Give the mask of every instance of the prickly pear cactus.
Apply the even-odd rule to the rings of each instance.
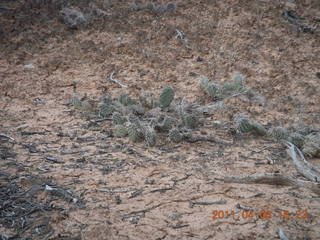
[[[209,83],[209,79],[205,77],[201,77],[199,82],[200,86],[200,88],[204,91],[206,91],[207,88]]]
[[[79,109],[81,108],[81,97],[76,95],[72,97],[70,101],[70,103],[73,107],[74,105],[74,108]]]
[[[305,137],[303,147],[303,152],[310,156],[315,157],[320,157],[320,135],[319,133],[317,134],[310,134]]]
[[[220,87],[220,86],[214,83],[211,82],[210,81],[205,89],[205,91],[209,96],[214,97],[218,96],[219,95]]]
[[[267,135],[267,131],[263,126],[258,123],[251,122],[250,124],[251,126],[251,130],[250,130],[254,135],[263,136]]]
[[[164,116],[163,120],[159,123],[156,126],[156,128],[160,131],[168,132],[171,129],[177,124],[177,120],[169,116]]]
[[[198,127],[199,123],[199,119],[198,118],[195,114],[191,114],[184,112],[181,113],[181,118],[183,126],[184,126],[190,129],[194,129],[194,128]]]
[[[236,73],[233,77],[233,81],[236,85],[244,87],[245,85],[245,80],[244,76],[238,73]]]
[[[278,141],[283,140],[288,140],[289,134],[287,129],[283,127],[281,127],[277,126],[279,127],[274,127],[270,129],[269,128],[268,135],[270,136],[276,140]]]
[[[118,101],[123,105],[126,106],[133,105],[137,104],[137,102],[131,98],[129,94],[124,94],[126,93],[122,94],[118,97]]]
[[[144,135],[145,139],[145,141],[147,145],[148,146],[152,147],[156,145],[156,133],[152,127],[148,126],[146,126],[144,131],[145,131]]]
[[[140,142],[142,141],[144,136],[143,132],[141,128],[142,127],[138,125],[135,123],[130,123],[128,127],[128,130],[129,140],[133,142]]]
[[[123,116],[119,112],[115,112],[112,114],[112,118],[113,124],[117,125],[119,124],[121,125],[125,123],[126,121],[127,123],[127,118]]]
[[[145,113],[145,109],[142,105],[138,104],[134,104],[136,105],[130,105],[126,107],[128,111],[136,115],[143,115]]]
[[[99,108],[99,115],[102,117],[107,117],[111,115],[114,111],[114,107],[113,107],[112,103],[103,103]]]
[[[137,116],[133,114],[129,114],[128,119],[130,123],[135,125],[140,128],[141,128],[141,124],[139,118],[138,116],[137,118]]]
[[[156,101],[152,93],[148,92],[142,92],[139,97],[140,102],[144,108],[151,109],[155,107],[156,103]]]
[[[162,108],[164,108],[169,107],[174,98],[175,94],[174,89],[170,87],[165,87],[167,88],[163,89],[160,95],[159,101],[161,109]]]
[[[116,125],[114,131],[114,136],[116,137],[123,138],[121,137],[126,137],[128,134],[128,130],[126,126],[122,125]]]
[[[291,134],[290,135],[288,139],[288,141],[295,145],[297,147],[301,149],[304,143],[304,141],[305,137],[301,134],[296,132]]]
[[[236,131],[240,133],[246,133],[250,132],[252,128],[251,125],[249,118],[245,115],[245,114],[241,113],[237,115],[234,120],[235,124]]]
[[[180,130],[178,128],[174,128],[170,130],[168,136],[169,140],[175,143],[179,143],[183,141],[183,134],[181,134]]]

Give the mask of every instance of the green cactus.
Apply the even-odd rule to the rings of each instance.
[[[156,126],[157,130],[162,131],[166,131],[166,132],[173,128],[177,123],[177,120],[172,117],[168,116],[164,116],[163,120],[159,123]]]
[[[262,136],[263,136],[267,135],[267,131],[263,126],[258,123],[251,122],[250,124],[251,126],[251,130],[249,131],[255,135]]]
[[[111,115],[114,111],[114,108],[112,104],[107,103],[103,103],[99,108],[99,115],[102,117],[107,117]]]
[[[196,128],[199,124],[199,120],[196,114],[192,114],[191,112],[191,114],[184,112],[181,113],[181,118],[183,126],[184,126],[188,128],[192,129]]]
[[[201,77],[200,82],[200,88],[207,94],[211,97],[215,97],[219,95],[220,87],[219,85],[209,81],[208,78],[204,77]]]
[[[139,97],[140,102],[144,108],[150,109],[154,108],[156,104],[156,100],[154,98],[152,93],[146,92],[142,92]]]
[[[136,105],[130,105],[127,107],[126,107],[128,111],[136,115],[143,115],[145,113],[145,109],[142,105],[138,104],[134,104]]]
[[[170,106],[170,105],[174,98],[175,94],[175,93],[172,87],[167,87],[163,89],[160,95],[159,101],[160,105],[160,106],[162,109]]]
[[[241,113],[235,117],[235,127],[238,133],[250,133],[254,135],[263,136],[264,136],[267,134],[267,130],[261,125],[259,123],[251,122],[249,118],[245,114]]]
[[[283,140],[288,140],[289,134],[287,129],[283,127],[281,127],[277,126],[279,127],[274,127],[270,129],[269,128],[268,135],[270,136],[276,140],[278,141]]]
[[[137,116],[133,114],[129,114],[128,118],[129,122],[135,125],[140,128],[141,128],[141,124],[139,118],[138,116],[137,118]]]
[[[245,79],[241,74],[237,73],[233,76],[233,81],[236,85],[244,87],[245,85]]]
[[[155,108],[154,108],[146,112],[145,115],[146,118],[158,119],[161,115],[161,108],[159,107]]]
[[[222,95],[227,96],[234,94],[241,91],[245,90],[245,81],[244,77],[240,74],[237,74],[233,77],[233,81],[231,82],[227,82],[221,87],[221,91]]]
[[[238,84],[240,83],[231,82],[227,82],[223,84],[221,88],[222,95],[227,96],[228,96],[235,93],[240,91],[242,87],[242,86]]]
[[[200,83],[200,87],[203,91],[207,91],[206,90],[208,86],[209,82],[208,78],[205,77],[201,77],[200,80],[200,82],[199,85]]]
[[[137,120],[133,121],[132,118],[128,126],[128,130],[129,140],[133,142],[141,142],[143,140],[144,136],[143,131],[144,133],[142,126],[140,124],[139,120]]]
[[[234,118],[235,125],[235,129],[236,127],[237,132],[242,133],[247,133],[251,131],[252,127],[249,119],[245,114],[241,113]]]
[[[121,94],[118,98],[118,100],[122,105],[127,106],[133,105],[137,104],[137,102],[131,98],[129,94],[126,94],[125,93]]]
[[[74,108],[79,109],[81,108],[81,97],[76,95],[77,96],[73,96],[70,101],[70,103],[73,107],[74,105]]]
[[[152,147],[156,145],[156,133],[152,127],[148,126],[146,128],[145,126],[144,135],[145,141],[147,145],[148,146]]]
[[[175,143],[179,143],[182,142],[184,137],[183,136],[178,128],[174,128],[170,130],[168,136],[169,140]]]
[[[315,157],[320,157],[320,135],[319,133],[317,134],[310,134],[305,137],[303,145],[303,152],[310,156]]]
[[[115,125],[119,124],[121,125],[125,123],[126,121],[127,123],[127,118],[123,116],[118,112],[114,112],[112,115],[112,120]]]
[[[128,130],[126,126],[122,125],[116,125],[114,131],[114,136],[116,137],[123,138],[121,137],[126,137],[128,134]]]
[[[214,83],[210,82],[209,82],[205,90],[206,93],[211,97],[215,97],[219,95],[220,87],[220,86]]]
[[[303,145],[305,137],[302,134],[295,132],[291,134],[290,135],[288,139],[288,141],[295,145],[297,147],[301,149]]]

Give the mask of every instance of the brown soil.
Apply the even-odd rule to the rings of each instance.
[[[148,10],[132,11],[127,1],[103,1],[104,16],[94,18],[89,24],[78,29],[69,29],[57,19],[57,14],[44,6],[13,11],[1,11],[0,101],[0,133],[8,135],[21,144],[7,144],[16,156],[0,160],[1,172],[10,173],[11,178],[2,178],[26,190],[35,185],[51,184],[62,187],[81,200],[81,204],[69,203],[44,191],[37,194],[34,201],[50,203],[56,207],[54,211],[43,211],[52,229],[41,235],[38,231],[19,231],[16,239],[279,239],[279,228],[291,239],[320,239],[320,196],[306,188],[260,184],[243,184],[225,183],[217,179],[226,176],[237,176],[279,173],[283,175],[301,179],[283,145],[264,138],[245,136],[234,136],[229,130],[234,115],[242,111],[261,124],[290,127],[294,124],[305,124],[320,129],[320,40],[319,29],[313,33],[303,32],[280,16],[284,10],[293,10],[309,24],[319,24],[320,4],[319,0],[285,1],[269,1],[265,0],[189,1],[179,1],[176,12],[158,16]],[[204,142],[176,144],[165,142],[149,149],[142,143],[132,143],[127,139],[114,138],[111,133],[112,126],[109,120],[91,124],[86,113],[74,111],[66,104],[74,93],[72,83],[77,83],[76,92],[97,101],[105,91],[115,96],[125,91],[136,97],[141,90],[157,93],[164,87],[170,85],[176,89],[176,95],[190,101],[211,102],[199,88],[199,76],[205,76],[220,84],[231,79],[236,71],[247,77],[245,83],[266,99],[266,103],[250,101],[239,95],[223,101],[223,106],[214,113],[197,133],[205,135],[213,135],[220,141],[231,143],[231,145]],[[237,208],[237,204],[254,209],[254,213],[269,211],[273,214],[270,219],[243,218],[244,210]],[[306,219],[282,219],[279,210],[297,211],[306,210],[310,216]],[[238,220],[230,216],[215,220],[211,219],[213,210],[233,211]],[[17,235],[16,229],[0,224],[0,234]],[[120,82],[128,86],[125,90],[107,79],[113,71]],[[175,29],[182,31],[188,41],[177,39]],[[58,158],[57,164],[46,160],[47,156]],[[215,129],[212,123],[220,120],[223,126]],[[307,159],[319,167],[319,159]],[[218,204],[203,205],[200,203],[219,201]],[[21,7],[16,3],[7,3],[15,7]],[[30,63],[34,68],[27,68]]]

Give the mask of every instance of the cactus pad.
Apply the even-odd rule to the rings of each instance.
[[[159,101],[160,103],[160,107],[163,108],[169,107],[174,98],[175,94],[174,89],[170,87],[167,87],[163,89],[160,95]]]
[[[128,129],[123,125],[116,125],[114,131],[114,136],[117,137],[121,138],[122,137],[126,137],[128,134]]]
[[[168,136],[168,137],[170,140],[171,141],[175,143],[179,143],[183,141],[183,136],[178,128],[174,128],[170,130]]]
[[[282,127],[274,127],[270,129],[269,128],[268,135],[270,136],[276,140],[278,141],[283,140],[287,140],[289,136],[288,130],[286,128]]]

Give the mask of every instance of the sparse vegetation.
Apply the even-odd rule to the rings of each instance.
[[[236,95],[242,94],[248,91],[250,89],[245,86],[245,81],[244,77],[240,74],[236,73],[238,74],[235,74],[232,81],[224,83],[223,85],[220,85],[213,82],[209,81],[209,79],[205,77],[201,77],[200,80],[200,88],[208,95],[212,98],[225,98]]]
[[[1,78],[0,85],[0,239],[183,239],[187,238],[208,239],[318,239],[320,217],[317,200],[320,195],[319,142],[320,117],[319,106],[319,22],[317,18],[318,0],[284,1],[210,1],[134,0],[130,1],[108,0],[4,0],[0,5]],[[251,208],[255,213],[272,211],[273,216],[265,221],[261,218],[251,219]],[[212,209],[224,214],[223,219],[214,219]],[[301,211],[311,218],[300,219]],[[234,208],[235,219],[229,216]]]

